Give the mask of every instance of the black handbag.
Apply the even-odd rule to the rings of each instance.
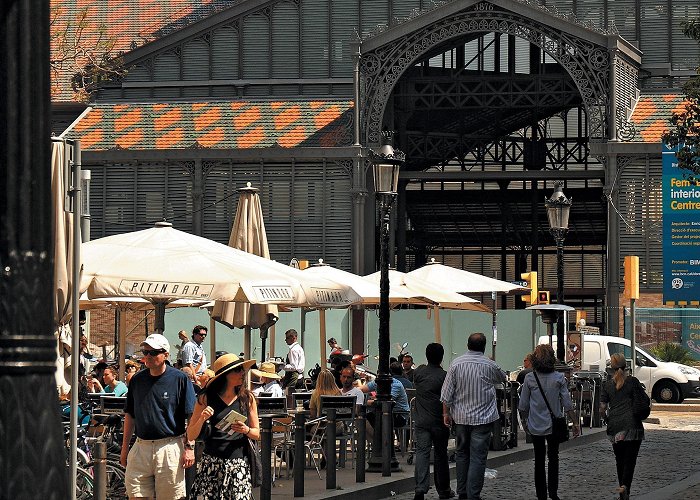
[[[638,382],[633,390],[632,405],[632,412],[635,418],[640,420],[644,420],[649,417],[651,409],[651,401],[640,383]]]
[[[559,417],[555,417],[549,404],[536,372],[532,371],[544,400],[549,411],[552,422],[552,434],[554,439],[560,444],[569,440],[569,434],[567,418],[565,416]]]
[[[252,487],[256,488],[260,486],[262,482],[262,464],[258,442],[247,437],[248,444],[247,449],[247,455],[251,472],[251,479]]]

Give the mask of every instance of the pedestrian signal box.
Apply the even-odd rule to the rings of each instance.
[[[530,295],[522,295],[522,300],[527,303],[533,305],[537,304],[538,292],[538,288],[537,271],[532,271],[530,272],[521,274],[521,278],[527,283],[526,288],[530,288]]]
[[[550,302],[550,292],[548,291],[538,291],[537,298],[537,304],[549,304]]]

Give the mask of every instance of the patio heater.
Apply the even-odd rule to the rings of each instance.
[[[386,131],[382,133],[382,145],[378,151],[369,150],[369,158],[373,165],[374,184],[376,196],[380,209],[380,292],[379,315],[378,348],[379,358],[377,382],[377,413],[375,422],[379,423],[382,419],[379,411],[384,401],[390,401],[392,378],[389,369],[390,343],[389,274],[389,253],[390,217],[392,208],[396,198],[400,167],[405,162],[405,154],[392,147],[392,132]],[[372,454],[368,462],[368,471],[375,472],[382,471],[382,435],[390,439],[394,432],[390,425],[387,429],[375,425],[374,439],[372,449]],[[398,470],[398,463],[394,457],[391,466],[393,470]]]
[[[550,232],[556,241],[557,249],[557,304],[564,305],[563,278],[563,254],[564,240],[568,231],[568,225],[570,210],[572,203],[572,199],[565,196],[562,187],[562,182],[556,181],[554,191],[550,198],[545,200],[545,204],[550,228]],[[557,321],[557,358],[560,362],[564,362],[565,356],[564,333],[564,322],[563,313],[560,310]]]

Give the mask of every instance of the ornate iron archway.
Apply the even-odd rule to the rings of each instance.
[[[378,144],[384,114],[392,91],[401,76],[424,55],[449,41],[471,33],[497,32],[519,37],[539,47],[563,67],[571,76],[580,92],[588,115],[590,139],[606,140],[608,136],[608,122],[611,106],[610,75],[612,55],[610,49],[552,27],[489,2],[479,2],[466,9],[446,16],[404,35],[400,39],[391,41],[366,51],[361,47],[378,35],[373,34],[363,40],[361,45],[360,80],[363,107],[361,121],[365,144],[371,146]],[[426,14],[421,12],[414,19]],[[545,7],[535,6],[548,12]]]

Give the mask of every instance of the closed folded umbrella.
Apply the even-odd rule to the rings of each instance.
[[[258,189],[253,188],[249,182],[246,187],[239,190],[239,199],[228,246],[266,259],[270,259],[269,250]],[[278,316],[278,310],[275,305],[267,304],[257,304],[216,301],[210,314],[212,318],[232,328],[245,328],[244,353],[247,358],[250,354],[250,329],[268,325],[275,322]],[[264,342],[267,331],[260,331]],[[263,344],[263,359],[265,355],[265,348]]]

